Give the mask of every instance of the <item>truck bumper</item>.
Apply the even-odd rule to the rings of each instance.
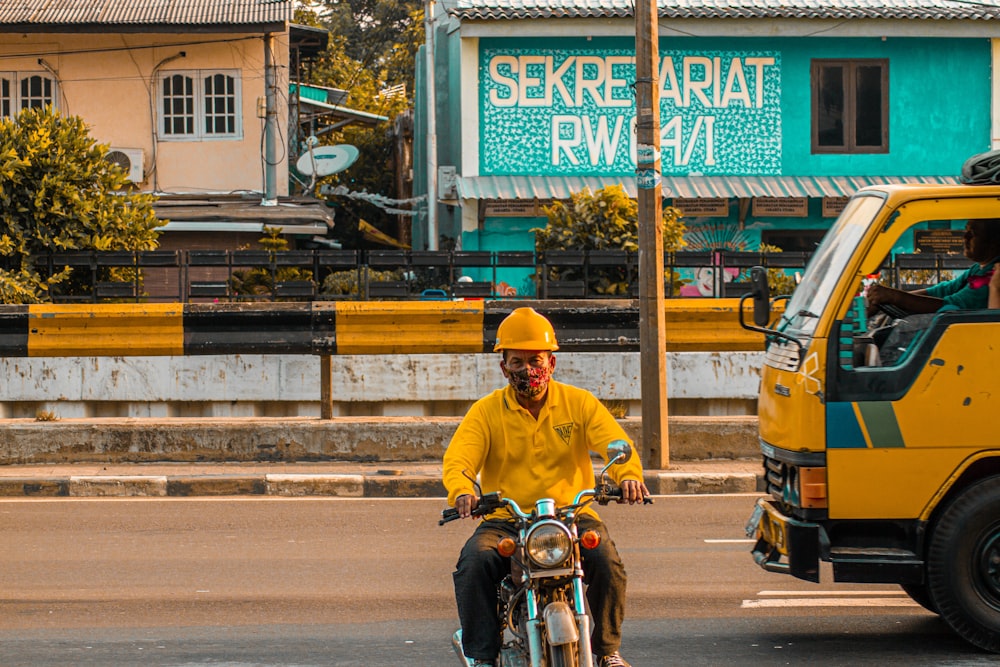
[[[785,573],[807,581],[819,582],[819,566],[821,551],[821,542],[825,534],[818,524],[798,520],[786,515],[770,500],[761,498],[757,502],[746,526],[747,536],[758,539],[752,551],[755,562],[767,571]]]

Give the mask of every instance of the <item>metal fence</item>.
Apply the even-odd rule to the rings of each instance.
[[[636,252],[567,250],[542,252],[508,251],[327,250],[314,249],[273,252],[265,250],[111,251],[54,252],[36,259],[35,264],[44,275],[53,275],[68,266],[73,269],[73,279],[64,286],[55,286],[51,292],[53,302],[224,302],[247,301],[506,299],[528,298],[559,299],[632,298],[637,297],[638,257]],[[750,291],[746,282],[749,267],[762,266],[788,273],[801,272],[810,258],[807,252],[781,252],[684,251],[664,255],[667,297],[684,296],[677,286],[702,280],[700,297],[734,297]],[[884,268],[890,284],[911,288],[935,281],[969,264],[963,256],[900,253]]]

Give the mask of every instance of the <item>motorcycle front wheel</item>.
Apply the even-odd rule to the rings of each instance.
[[[555,646],[549,645],[551,657],[551,667],[577,667],[578,662],[577,657],[577,647],[575,643],[571,643]]]

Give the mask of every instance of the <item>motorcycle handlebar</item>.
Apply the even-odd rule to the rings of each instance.
[[[472,511],[471,516],[476,517],[484,516],[502,507],[507,501],[501,498],[498,492],[494,492],[481,497]],[[442,517],[437,524],[442,525],[460,518],[459,511],[455,508],[449,508],[442,511]]]
[[[594,501],[601,505],[607,505],[612,501],[621,502],[623,498],[623,492],[621,487],[604,486],[606,487],[596,489],[593,495]],[[646,495],[643,499],[643,504],[653,504],[653,499]]]
[[[513,513],[526,519],[531,514],[524,513],[516,503],[512,500],[501,497],[497,491],[481,497],[470,515],[477,517],[485,516],[504,506],[509,506]],[[576,496],[573,505],[579,505],[584,498],[589,497],[593,498],[598,504],[605,505],[612,501],[620,502],[623,497],[622,489],[616,486],[602,485],[597,488],[584,490]],[[437,525],[442,525],[460,518],[457,508],[448,508],[442,511],[442,516]],[[643,500],[643,504],[653,504],[653,499],[647,496]]]
[[[439,526],[449,522],[460,518],[459,511],[455,508],[449,508],[442,511],[442,517],[438,523]]]

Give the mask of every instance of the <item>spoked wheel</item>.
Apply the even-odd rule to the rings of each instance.
[[[577,648],[575,643],[570,643],[557,646],[549,646],[550,654],[550,660],[552,667],[577,667]]]
[[[1000,478],[993,477],[982,481],[965,490],[951,503],[933,529],[928,557],[927,574],[928,587],[932,600],[942,617],[956,633],[971,643],[985,650],[1000,653]]]

